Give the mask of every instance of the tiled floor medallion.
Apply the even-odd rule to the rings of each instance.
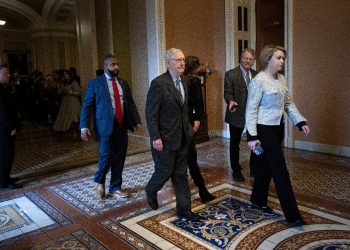
[[[212,204],[196,211],[198,214],[206,219],[204,222],[199,222],[193,223],[193,222],[176,218],[176,219],[173,218],[160,222],[165,226],[186,235],[191,235],[193,238],[203,242],[213,247],[220,249],[224,249],[230,245],[235,238],[242,232],[247,230],[254,225],[266,221],[270,221],[273,219],[277,219],[283,217],[279,214],[274,212],[270,213],[264,213],[260,210],[253,207],[245,201],[241,201],[235,198],[231,195],[227,195],[222,197]]]
[[[82,249],[104,250],[108,249],[100,242],[93,238],[93,237],[83,230],[80,230],[64,235],[58,238],[30,248],[30,249],[35,250],[58,249],[75,249],[75,250],[79,249],[84,250]]]
[[[324,246],[348,246],[350,238],[350,221],[339,217],[305,207],[300,206],[304,218],[308,224],[302,227],[290,228],[284,220],[284,217],[279,210],[278,200],[274,198],[269,198],[269,204],[275,211],[271,213],[265,213],[252,207],[249,202],[250,191],[227,184],[223,184],[209,190],[219,198],[203,206],[193,197],[194,211],[207,219],[200,222],[193,222],[177,219],[175,209],[175,202],[154,211],[139,214],[118,220],[114,218],[101,222],[102,226],[106,228],[120,238],[134,246],[139,243],[137,249],[150,249],[151,245],[161,249],[169,249],[177,247],[181,249],[295,249],[320,249]]]
[[[23,196],[12,200],[8,200],[0,203],[0,242],[17,236],[26,233],[46,227],[56,223],[34,203],[28,198]]]

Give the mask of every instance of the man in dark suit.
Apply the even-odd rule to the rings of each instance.
[[[257,73],[252,67],[255,61],[255,51],[251,49],[247,48],[242,51],[240,58],[240,65],[226,72],[224,83],[224,98],[227,104],[225,118],[225,122],[229,124],[230,134],[230,161],[233,179],[244,183],[245,179],[241,172],[241,167],[239,163],[239,154],[240,148],[239,146],[245,125],[245,113],[247,101],[248,90],[248,86],[251,80]],[[254,163],[254,154],[251,154],[250,162],[251,168],[251,174],[254,175],[252,170]]]
[[[127,129],[134,131],[141,129],[141,121],[135,104],[128,84],[126,81],[118,77],[119,72],[118,59],[113,55],[108,55],[103,58],[104,70],[104,74],[89,81],[82,107],[80,118],[81,137],[84,141],[88,140],[88,136],[90,135],[89,126],[91,115],[93,115],[93,123],[94,133],[97,138],[99,145],[99,156],[98,169],[94,176],[94,180],[97,184],[97,193],[101,200],[105,195],[105,182],[107,173],[111,168],[111,176],[109,188],[109,194],[114,197],[121,198],[127,198],[129,194],[121,190],[122,180],[122,172],[126,156],[128,141]]]
[[[14,97],[11,92],[10,79],[9,69],[6,66],[0,65],[0,188],[5,189],[15,189],[20,188],[23,186],[16,183],[17,178],[11,178],[10,175],[14,159],[15,147],[15,141],[17,129],[19,124],[16,105]]]
[[[172,48],[167,51],[165,55],[165,60],[167,68],[167,72],[153,79],[148,92],[145,112],[148,130],[150,135],[150,139],[153,159],[155,163],[155,171],[145,188],[148,203],[152,209],[156,210],[158,208],[157,193],[171,177],[176,196],[176,208],[178,217],[195,221],[202,218],[191,211],[191,202],[190,191],[187,176],[187,157],[188,147],[192,130],[188,120],[188,90],[187,79],[182,76],[185,68],[185,58],[183,52],[178,49]]]

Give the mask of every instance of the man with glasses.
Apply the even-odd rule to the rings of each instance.
[[[173,48],[167,51],[165,55],[165,60],[167,68],[167,72],[153,79],[150,86],[147,97],[145,113],[150,138],[152,154],[155,165],[155,171],[145,188],[148,203],[153,210],[158,210],[157,193],[164,185],[171,177],[176,196],[176,208],[178,217],[193,221],[197,221],[202,218],[191,211],[191,202],[190,191],[187,176],[187,153],[192,129],[189,124],[188,119],[188,90],[187,79],[182,75],[185,68],[185,57],[183,51]]]
[[[240,58],[240,65],[226,72],[224,83],[224,98],[227,104],[225,118],[225,122],[229,124],[230,136],[230,163],[232,171],[232,176],[234,180],[244,182],[245,178],[241,172],[241,167],[239,163],[240,155],[239,153],[240,149],[239,145],[241,140],[241,138],[245,125],[245,113],[247,101],[248,89],[251,79],[258,73],[252,69],[255,61],[255,51],[251,49],[247,48],[242,51]],[[254,156],[254,154],[251,154],[250,164],[251,166],[251,175],[253,175]]]

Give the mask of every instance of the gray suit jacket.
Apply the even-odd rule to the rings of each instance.
[[[148,130],[150,135],[151,145],[154,140],[162,139],[164,149],[173,151],[181,148],[183,142],[189,143],[190,136],[192,136],[188,118],[188,89],[187,78],[181,75],[181,78],[185,93],[185,101],[183,105],[180,95],[173,82],[169,70],[167,72],[155,78],[151,83],[148,93],[146,102],[145,113]]]
[[[244,128],[245,124],[245,115],[247,100],[248,92],[245,80],[242,72],[239,65],[237,67],[226,72],[225,76],[224,85],[224,98],[227,104],[225,118],[225,122],[236,127]],[[230,112],[228,109],[228,105],[230,101],[235,101],[238,105],[235,112]],[[252,78],[258,73],[255,70],[251,69]]]

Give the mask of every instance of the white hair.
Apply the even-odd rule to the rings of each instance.
[[[168,50],[167,50],[164,56],[166,62],[167,61],[168,61],[174,58],[175,54],[179,53],[179,52],[183,53],[182,50],[176,48],[172,48]]]

